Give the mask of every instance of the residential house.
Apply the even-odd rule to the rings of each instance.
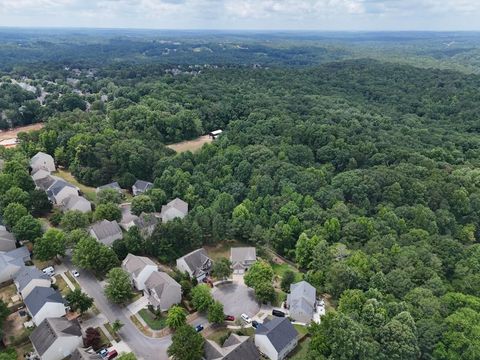
[[[138,219],[138,216],[133,214],[131,211],[131,203],[125,203],[120,205],[121,212],[122,214],[122,218],[119,225],[126,231],[128,231],[131,227],[135,226],[135,222],[134,221]]]
[[[32,172],[32,176],[33,181],[37,181],[41,179],[43,179],[49,176],[50,176],[51,173],[47,170],[41,168],[34,172]]]
[[[162,206],[161,210],[160,215],[162,222],[167,222],[176,218],[184,218],[188,213],[188,203],[178,198],[174,199],[167,204]]]
[[[134,196],[140,195],[153,188],[153,183],[141,180],[137,180],[132,187],[132,191]]]
[[[114,241],[122,238],[123,236],[121,228],[115,220],[111,221],[105,220],[96,223],[91,226],[90,231],[90,235],[107,246],[111,246]]]
[[[166,311],[172,306],[181,302],[182,292],[181,285],[178,283],[165,272],[154,271],[145,282],[145,288],[144,293],[148,298],[149,303],[155,310]]]
[[[131,278],[132,284],[137,290],[144,290],[146,281],[152,273],[158,271],[158,265],[156,264],[150,259],[148,257],[138,256],[129,253],[122,263],[122,268],[129,274]]]
[[[224,132],[220,129],[219,129],[217,130],[216,130],[209,132],[209,137],[213,139],[214,140],[215,140]]]
[[[138,228],[143,238],[146,238],[151,236],[156,226],[160,221],[153,213],[141,213],[140,216],[133,220],[133,224]]]
[[[44,319],[53,317],[56,318],[64,316],[66,312],[64,301],[59,291],[49,288],[39,286],[30,291],[29,295],[24,298],[25,305],[34,323],[38,326]]]
[[[288,354],[296,347],[298,342],[297,339],[298,333],[287,317],[274,317],[273,319],[259,325],[255,331],[255,345],[259,348],[260,352],[272,360],[280,360],[285,359]]]
[[[290,289],[290,294],[287,295],[287,306],[289,309],[289,313],[290,317],[296,321],[304,323],[309,323],[312,321],[315,310],[316,298],[316,289],[306,281],[301,281],[295,284],[291,284]]]
[[[80,211],[83,213],[91,212],[92,210],[92,206],[90,202],[85,198],[81,196],[77,195],[71,195],[62,201],[62,207],[63,211],[71,211],[75,210]]]
[[[253,338],[248,336],[242,336],[232,333],[225,341],[222,346],[211,340],[206,339],[204,347],[204,360],[256,360],[260,359],[260,354],[258,350],[255,346]]]
[[[101,186],[96,188],[96,192],[97,194],[101,191],[107,189],[111,189],[116,191],[120,193],[122,193],[122,190],[118,182],[112,182],[112,183],[104,185]]]
[[[205,249],[201,248],[194,251],[176,260],[176,264],[178,269],[183,272],[187,272],[191,278],[196,278],[199,282],[209,275],[213,262],[208,256]]]
[[[101,355],[97,353],[92,349],[89,350],[81,348],[77,348],[72,354],[69,360],[102,360],[102,359]]]
[[[78,196],[78,188],[71,184],[61,179],[56,181],[50,186],[46,192],[50,200],[54,204],[61,205],[64,200],[71,196]]]
[[[77,348],[83,345],[82,333],[80,325],[77,320],[70,321],[64,318],[45,318],[32,333],[30,337],[31,342],[36,352],[39,356],[41,360],[61,360],[69,356],[75,352]]]
[[[50,172],[54,172],[56,170],[54,160],[52,156],[48,154],[41,152],[39,152],[31,158],[30,163],[30,167],[33,173],[40,169],[42,169],[46,170]]]
[[[63,180],[60,178],[52,175],[48,175],[35,180],[34,178],[34,182],[35,184],[37,189],[45,191],[47,191],[56,181]]]
[[[5,252],[10,251],[16,249],[16,240],[14,235],[8,231],[6,229],[4,226],[0,226],[0,250],[1,252]]]
[[[234,275],[235,274],[244,274],[256,261],[256,247],[231,247],[230,261],[232,265]]]
[[[6,252],[0,252],[0,283],[13,280],[16,275],[21,269],[25,267],[25,263],[30,260],[30,253],[26,247],[22,247]]]
[[[34,288],[39,287],[44,287],[48,288],[51,287],[51,278],[47,275],[38,269],[34,266],[26,266],[19,271],[14,278],[14,282],[17,288],[18,293],[24,298],[30,294]]]

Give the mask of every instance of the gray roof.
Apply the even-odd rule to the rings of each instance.
[[[212,261],[208,256],[205,249],[201,248],[191,252],[176,261],[183,259],[194,275],[196,275],[207,269],[211,267]]]
[[[14,235],[6,230],[2,229],[0,229],[0,251],[7,251],[14,250],[16,247],[16,240]]]
[[[133,188],[134,186],[137,190],[145,192],[146,191],[153,187],[153,183],[141,180],[138,180],[134,183]]]
[[[49,189],[55,182],[59,180],[57,177],[50,175],[47,176],[42,178],[35,181],[35,185],[40,189],[44,190],[45,191]]]
[[[22,269],[16,276],[14,280],[17,285],[19,291],[21,292],[32,280],[36,279],[40,279],[49,280],[50,282],[50,277],[41,271],[39,270],[34,266],[27,266]]]
[[[232,333],[227,339],[221,347],[215,342],[211,340],[206,340],[205,345],[205,360],[256,360],[260,359],[260,354],[257,348],[256,348],[252,337],[244,336],[240,336]]]
[[[169,285],[170,286],[174,286],[181,287],[177,282],[166,273],[164,272],[154,271],[148,278],[145,282],[145,286],[149,289],[154,289],[158,296],[161,298],[163,291],[167,289]]]
[[[10,264],[15,265],[19,267],[23,267],[25,262],[30,259],[30,254],[27,248],[23,246],[7,252],[0,252],[0,272]]]
[[[31,334],[29,338],[40,356],[46,352],[59,337],[71,336],[80,337],[82,336],[82,334],[79,322],[75,320],[70,321],[65,318],[45,318],[42,322]]]
[[[100,360],[103,358],[97,353],[92,351],[91,353],[86,351],[86,349],[77,348],[72,354],[70,358],[70,360]]]
[[[232,247],[231,250],[231,262],[234,263],[239,262],[241,263],[245,261],[255,261],[256,259],[256,248],[254,247]]]
[[[297,337],[298,333],[297,331],[291,323],[286,317],[275,317],[269,321],[259,325],[255,332],[259,335],[266,335],[277,352],[281,352],[291,341]]]
[[[105,220],[103,220],[94,224],[93,224],[91,228],[99,240],[105,239],[111,236],[118,235],[116,234],[122,233],[121,229],[118,224],[115,220],[111,221]]]
[[[118,182],[113,182],[111,183],[97,187],[96,192],[98,192],[102,190],[108,189],[112,189],[117,191],[121,191],[121,188]]]
[[[53,162],[54,160],[52,156],[43,152],[38,152],[38,153],[34,155],[31,159],[29,163],[32,168],[34,167],[45,166],[47,162],[51,161]]]
[[[153,214],[149,213],[149,214],[145,213],[141,213],[140,216],[134,219],[133,222],[140,230],[143,229],[147,228],[151,226],[155,226],[159,221],[159,219]]]
[[[50,302],[57,303],[64,303],[64,299],[62,297],[60,293],[52,288],[40,287],[35,287],[32,291],[24,300],[25,305],[34,317],[42,308],[45,304]]]
[[[293,301],[303,299],[313,307],[315,303],[316,299],[316,289],[312,285],[305,281],[301,281],[297,283],[291,284],[290,289],[290,300]]]
[[[88,200],[81,196],[75,195],[73,195],[68,197],[62,202],[64,210],[78,210],[82,211],[83,210],[87,210],[89,207],[91,211],[91,204]]]
[[[66,187],[77,188],[64,180],[57,180],[48,188],[47,195],[48,195],[50,199],[56,196],[61,191]]]
[[[129,253],[122,263],[122,268],[129,273],[132,273],[137,276],[147,265],[149,265],[158,266],[152,260],[147,257],[133,255],[133,254]]]
[[[173,219],[177,217],[183,218],[184,217],[188,214],[188,203],[178,198],[175,198],[175,199],[171,201],[165,205],[162,206],[160,215],[164,221],[172,220]]]

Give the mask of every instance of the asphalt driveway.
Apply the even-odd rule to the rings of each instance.
[[[256,299],[254,294],[254,290],[240,283],[230,283],[228,284],[223,284],[216,287],[212,290],[212,295],[216,301],[217,300],[223,304],[224,308],[224,313],[228,315],[232,315],[238,318],[242,313],[246,313],[248,316],[252,317],[257,314],[260,308],[259,304]]]

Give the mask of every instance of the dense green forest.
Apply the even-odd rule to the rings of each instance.
[[[335,59],[330,56],[298,66],[292,65],[288,47],[290,38],[277,43],[279,56],[290,60],[264,66],[244,66],[243,60],[221,66],[200,66],[185,54],[180,67],[155,61],[131,62],[137,49],[127,42],[119,47],[128,53],[123,61],[90,64],[97,69],[92,77],[82,65],[95,55],[93,50],[67,69],[50,64],[29,71],[11,68],[4,76],[28,76],[39,81],[59,79],[41,110],[47,123],[43,130],[21,135],[20,150],[29,157],[40,150],[50,153],[83,184],[98,186],[113,180],[128,188],[137,179],[150,180],[166,199],[180,197],[189,203],[192,212],[185,219],[163,224],[140,246],[125,250],[157,257],[167,263],[202,244],[213,244],[229,239],[269,247],[293,261],[305,272],[305,278],[320,291],[332,295],[336,308],[317,325],[311,327],[310,359],[478,359],[480,355],[479,327],[480,319],[480,135],[480,76],[459,71],[410,65],[410,54],[396,62],[371,59]],[[192,138],[218,128],[225,130],[223,136],[197,153],[176,154],[164,145]],[[1,87],[13,99],[1,97],[12,112],[31,97],[8,84]],[[65,81],[75,66],[81,70],[74,85]],[[333,39],[329,48],[341,49],[347,40]]]

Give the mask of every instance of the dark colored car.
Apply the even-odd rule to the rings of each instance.
[[[252,323],[252,327],[256,329],[258,327],[259,323],[255,320],[253,320]]]
[[[235,317],[231,315],[226,315],[225,317],[225,321],[235,321]]]
[[[113,350],[109,352],[108,353],[106,357],[107,360],[110,360],[118,356],[118,352],[115,350]]]
[[[285,313],[279,310],[273,309],[272,311],[272,315],[274,316],[281,317],[285,317]]]
[[[197,332],[200,332],[204,329],[203,325],[199,324],[201,325],[197,325],[195,328],[196,333]]]

